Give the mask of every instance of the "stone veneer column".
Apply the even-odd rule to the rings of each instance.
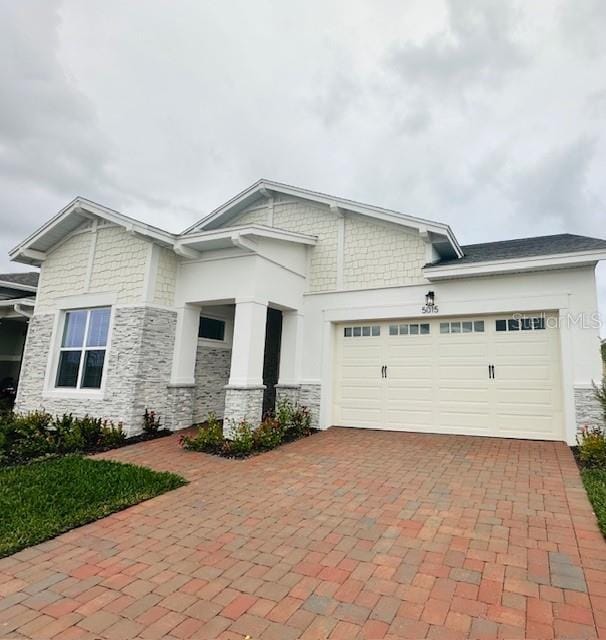
[[[262,418],[263,386],[263,367],[267,310],[267,303],[255,300],[236,300],[234,331],[229,384],[225,387],[226,393],[224,419],[224,434],[229,435],[234,424],[243,420],[258,424]]]

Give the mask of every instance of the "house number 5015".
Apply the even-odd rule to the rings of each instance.
[[[422,307],[422,313],[425,314],[438,313],[440,308],[436,305],[428,306],[430,305],[426,305]]]

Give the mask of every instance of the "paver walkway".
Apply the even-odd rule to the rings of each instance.
[[[340,429],[333,429],[246,461],[232,461],[179,450],[175,436],[114,451],[103,457],[177,471],[192,481],[187,486],[68,533],[0,561],[0,637],[56,638],[184,638],[261,639],[265,640],[383,638],[588,638],[606,635],[606,545],[597,528],[570,451],[564,444]]]

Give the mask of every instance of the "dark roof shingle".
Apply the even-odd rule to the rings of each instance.
[[[556,235],[543,236],[485,243],[466,245],[460,246],[465,255],[461,258],[446,259],[426,266],[428,268],[449,264],[464,264],[540,256],[588,251],[606,251],[606,240],[571,234],[560,234]]]
[[[26,272],[24,273],[14,273],[0,274],[0,282],[13,284],[17,287],[20,285],[31,287],[37,287],[39,278],[39,272]]]

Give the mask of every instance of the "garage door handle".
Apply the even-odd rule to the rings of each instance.
[[[384,368],[384,377],[387,378],[387,365],[385,365]]]
[[[384,378],[385,378],[385,370],[386,368],[384,364],[381,369],[381,377]]]
[[[494,365],[491,365],[492,369],[492,378],[495,379],[495,369]]]

